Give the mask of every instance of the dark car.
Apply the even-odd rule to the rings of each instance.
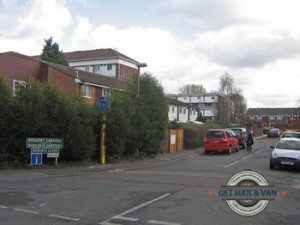
[[[268,138],[275,137],[279,137],[280,135],[280,130],[277,128],[271,128],[273,129],[269,129],[267,133]]]
[[[206,155],[210,152],[226,152],[231,155],[232,150],[239,151],[239,148],[238,141],[234,134],[232,130],[226,129],[212,129],[208,130],[204,138],[204,151]]]
[[[234,127],[230,128],[227,128],[233,131],[235,135],[238,140],[239,146],[240,146],[244,149],[246,148],[246,144],[247,134],[246,128],[238,127]]]

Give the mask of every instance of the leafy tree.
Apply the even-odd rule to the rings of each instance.
[[[28,165],[30,153],[30,149],[26,149],[26,137],[39,137],[64,138],[64,148],[60,150],[60,160],[67,161],[80,161],[89,160],[96,145],[96,141],[93,128],[96,120],[96,113],[95,108],[83,102],[82,98],[76,95],[73,96],[61,93],[58,88],[45,84],[40,84],[31,80],[27,80],[25,85],[20,87],[13,99],[3,83],[3,79],[0,79],[0,113],[1,117],[0,128],[1,133],[0,142],[0,164]]]
[[[44,39],[45,43],[45,44],[43,47],[42,54],[41,56],[42,60],[55,63],[57,64],[66,65],[66,66],[68,65],[68,61],[65,58],[62,51],[60,49],[59,51],[59,46],[57,43],[53,43],[52,37],[48,38],[50,39]]]
[[[117,91],[112,94],[112,101],[111,110],[107,113],[106,118],[106,151],[108,159],[109,160],[113,158],[117,158],[121,156],[125,153],[127,134],[129,127],[129,122],[128,115],[126,111],[126,94],[123,92],[119,92]],[[99,124],[103,122],[100,117]],[[99,131],[101,127],[97,126],[97,130]],[[98,141],[101,138],[99,137]]]
[[[13,142],[13,138],[11,138],[12,133],[11,126],[10,122],[14,119],[12,114],[11,107],[12,97],[11,92],[6,83],[3,76],[0,74],[0,125],[0,165],[5,164],[7,161],[9,154],[9,145]]]
[[[168,108],[166,99],[163,93],[163,89],[156,79],[151,74],[144,74],[140,76],[140,92],[137,96],[137,84],[138,78],[136,75],[134,82],[129,87],[127,91],[126,111],[129,118],[130,129],[128,131],[126,147],[126,153],[130,154],[138,150],[143,153],[148,155],[151,154],[156,154],[162,150],[162,142],[165,136],[168,122]]]
[[[186,94],[190,95],[197,94],[201,94],[206,92],[205,87],[204,89],[203,85],[190,84],[186,84],[188,85],[185,85],[179,88],[179,92],[182,94]]]

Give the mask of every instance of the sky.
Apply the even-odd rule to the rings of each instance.
[[[35,55],[40,54],[46,39],[52,37],[54,42],[59,44],[60,49],[64,52],[105,48],[113,48],[133,59],[149,65],[140,71],[150,73],[157,79],[164,89],[164,93],[178,94],[180,87],[189,84],[203,85],[207,92],[213,92],[218,91],[221,76],[227,73],[233,78],[235,86],[240,89],[247,102],[248,108],[259,107],[300,107],[300,6],[300,1],[296,0],[45,0],[0,0],[0,52],[13,51],[27,55]]]

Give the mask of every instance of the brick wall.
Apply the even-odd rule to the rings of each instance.
[[[131,82],[135,73],[136,75],[138,72],[138,70],[131,67],[130,67],[123,65],[118,64],[117,68],[117,72],[116,77],[117,79],[122,80],[127,82]]]
[[[32,78],[38,81],[42,80],[41,79],[41,62],[34,60],[29,57],[25,56],[15,53],[2,53],[4,54],[0,54],[0,72],[5,78],[8,84],[11,89],[13,88],[13,80],[26,80],[30,78]]]

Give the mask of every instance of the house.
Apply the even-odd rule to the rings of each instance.
[[[110,96],[111,91],[116,90],[125,90],[125,82],[114,78],[88,72],[69,67],[35,59],[31,57],[14,52],[6,52],[4,53],[0,53],[0,74],[4,76],[6,81],[13,92],[21,85],[30,78],[40,82],[43,82],[54,85],[66,92],[75,93],[82,95],[87,103],[91,104],[97,101],[100,96]]]
[[[222,107],[224,107],[224,100],[222,96],[217,93],[204,93],[200,94],[191,94],[193,95],[185,94],[166,94],[167,97],[184,103],[189,105],[192,110],[196,110],[197,111],[197,115],[196,117],[201,114],[207,121],[216,120],[220,119],[221,118],[222,112]]]
[[[114,49],[109,48],[105,49],[96,49],[92,50],[76,51],[63,53],[69,64],[69,66],[80,70],[94,73],[118,79],[124,81],[131,81],[134,74],[137,74],[140,67],[144,67],[146,65],[135,60],[121,53]]]
[[[198,114],[196,110],[190,107],[190,105],[182,102],[175,99],[169,98],[167,98],[167,102],[169,106],[168,116],[169,120],[169,121],[186,122],[193,122],[197,120]]]
[[[255,123],[259,124],[262,127],[274,127],[278,128],[282,130],[287,129],[300,129],[300,108],[249,108],[247,112],[247,116]]]

